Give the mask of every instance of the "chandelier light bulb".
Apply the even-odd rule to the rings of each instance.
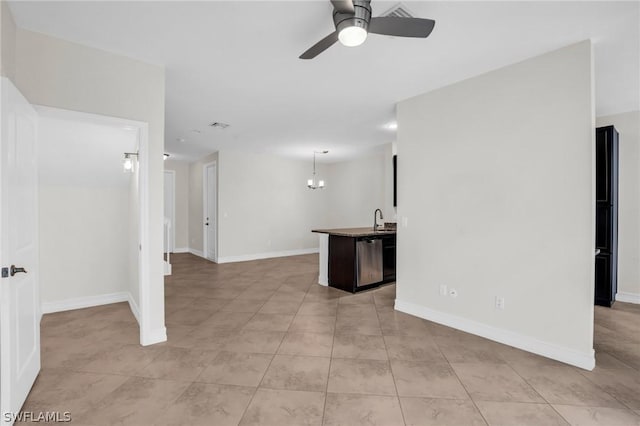
[[[316,170],[316,154],[324,154],[328,153],[327,149],[322,151],[314,151],[313,158],[313,171],[311,179],[307,179],[307,187],[314,190],[317,189],[323,189],[325,186],[325,181],[317,179]]]

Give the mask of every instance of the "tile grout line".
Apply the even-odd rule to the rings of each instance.
[[[472,397],[467,387],[460,378],[457,372],[453,367],[449,359],[446,355],[442,350],[435,337],[438,337],[432,335],[435,344],[441,354],[447,362],[450,369],[453,373],[460,384],[466,392],[469,399],[480,415],[486,425],[491,425],[487,419],[480,409],[476,402]]]
[[[616,401],[621,404],[624,408],[633,412],[635,410],[628,405],[628,404],[621,400],[613,394],[612,394],[605,389],[599,384],[594,381],[584,374],[583,375],[582,370],[578,370],[578,373],[584,378],[597,387],[603,392],[610,396],[611,397]],[[558,404],[561,405],[568,405],[566,404]],[[608,408],[606,407],[600,407],[601,408]],[[598,407],[594,407],[594,408],[598,408]]]
[[[274,353],[268,366],[260,381],[257,386],[256,386],[250,399],[242,413],[239,422],[241,422],[245,415],[258,390],[259,386],[272,362],[274,357],[275,357],[275,353]],[[243,324],[243,325],[231,330],[238,333],[242,333],[242,328],[247,324],[257,315],[259,310],[266,304],[269,299],[265,299],[258,310],[254,312],[252,316]],[[234,301],[243,293],[241,293],[230,301]],[[200,377],[206,368],[198,375],[198,379]],[[221,310],[219,310],[215,313],[224,312]],[[281,344],[282,340],[278,346],[278,349]],[[224,350],[225,345],[221,346]],[[282,285],[277,288],[279,289]],[[275,295],[275,290],[274,293]],[[211,316],[210,318],[214,315]],[[284,340],[284,335],[283,338]],[[276,350],[277,353],[277,348]]]
[[[288,331],[286,331],[283,336],[278,346],[275,350],[267,367],[264,372],[250,399],[241,416],[238,424],[240,424],[246,415],[250,406],[254,399],[265,377],[275,358],[287,335]],[[274,293],[279,291],[277,290],[286,284],[282,284]],[[291,324],[290,322],[288,329],[288,330]],[[300,301],[300,306],[302,303]],[[298,311],[300,308],[298,306]],[[293,322],[293,318],[292,320],[291,322]],[[295,313],[294,316],[295,319]],[[306,296],[306,291],[305,294]],[[266,300],[265,303],[266,305]]]
[[[190,387],[197,383],[199,383],[198,380],[210,364],[210,361],[202,370],[194,380],[186,386],[185,390],[176,398],[171,402],[172,405],[176,403],[176,401],[180,398],[187,392]],[[214,314],[207,318],[208,319],[212,317],[217,313],[222,312],[221,310],[217,310]],[[254,314],[249,320],[249,321],[256,315],[254,312]],[[237,298],[232,299],[232,301],[235,301],[239,296],[235,297]],[[197,325],[200,326],[204,320]],[[217,351],[218,355],[221,351]],[[242,416],[244,416],[245,412],[243,412]],[[239,418],[242,419],[242,417]],[[217,359],[217,354],[216,357]],[[216,385],[219,386],[221,385]],[[252,398],[253,400],[253,395]],[[245,410],[246,412],[246,407]]]
[[[385,339],[384,338],[384,334],[382,331],[382,325],[380,319],[380,315],[376,307],[375,302],[375,298],[373,298],[374,302],[374,306],[379,325],[381,330],[382,339],[385,349],[386,354],[387,352],[387,362],[389,366],[389,370],[390,370],[396,393],[396,397],[400,410],[403,421],[406,426],[407,424],[405,416],[397,386],[396,380],[391,363],[391,360]]]
[[[569,420],[570,419],[567,419],[554,407],[552,403],[547,400],[535,387],[512,366],[508,364],[511,369],[529,386],[545,401],[546,405],[547,405],[556,413],[569,425],[571,424]]]
[[[337,313],[338,308],[336,306],[336,313],[335,317],[332,338],[332,343],[331,350],[329,358],[329,368],[327,376],[327,381],[325,389],[324,397],[324,401],[321,421],[321,425],[324,425],[325,421],[325,417],[327,401],[328,397],[328,388],[331,375],[331,369],[333,358],[333,351],[335,344],[336,329],[337,325],[338,311]],[[339,300],[338,303],[339,305]]]

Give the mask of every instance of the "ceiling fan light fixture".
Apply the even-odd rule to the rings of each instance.
[[[364,43],[369,32],[376,34],[397,37],[424,38],[428,37],[434,29],[435,21],[431,19],[415,18],[400,5],[389,11],[387,16],[372,17],[371,0],[331,0],[334,9],[333,14],[333,19],[336,30],[322,39],[304,52],[299,58],[305,60],[312,59],[339,41],[342,45],[350,47],[358,46]]]
[[[358,26],[354,25],[352,26],[348,26],[341,29],[338,35],[338,38],[341,44],[348,47],[355,47],[363,44],[366,39],[368,34],[365,28]]]

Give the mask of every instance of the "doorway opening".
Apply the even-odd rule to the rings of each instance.
[[[203,171],[203,244],[205,258],[217,263],[218,256],[217,249],[217,162],[213,162],[203,165]]]
[[[175,213],[176,209],[175,202],[176,194],[175,190],[176,186],[176,172],[172,170],[165,170],[163,183],[164,193],[164,241],[163,245],[164,257],[164,272],[165,276],[172,274],[171,259],[171,255],[175,250],[175,229],[176,225],[175,220]]]
[[[173,253],[175,249],[175,198],[176,172],[172,170],[164,170],[164,216],[169,225],[169,229],[168,238],[165,238],[164,243],[164,253]]]
[[[141,345],[149,341],[148,322],[149,309],[148,214],[148,155],[147,124],[130,120],[37,106],[40,128],[38,142],[40,260],[40,288],[43,314],[127,301],[139,325]],[[124,169],[125,153],[131,153],[133,167]]]

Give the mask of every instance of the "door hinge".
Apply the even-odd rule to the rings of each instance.
[[[2,278],[6,278],[9,277],[9,268],[7,267],[2,267],[1,270],[1,276]]]

